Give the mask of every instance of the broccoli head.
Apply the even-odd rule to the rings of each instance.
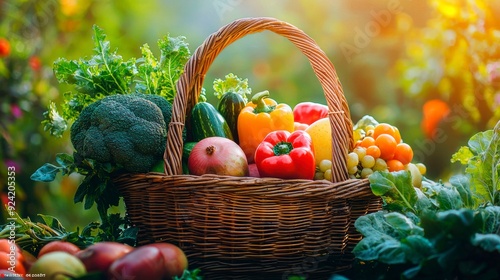
[[[147,96],[143,94],[129,94],[127,95],[116,95],[108,96],[95,102],[83,109],[78,118],[71,127],[71,141],[79,157],[91,159],[103,163],[111,163],[122,167],[129,172],[148,172],[157,162],[161,160],[165,149],[167,126],[171,116],[171,104],[164,98],[157,96]]]

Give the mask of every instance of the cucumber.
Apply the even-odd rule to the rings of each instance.
[[[246,105],[243,97],[239,94],[231,92],[226,92],[219,101],[217,109],[227,122],[233,136],[233,140],[237,143],[239,143],[239,140],[237,128],[237,124],[238,116],[240,112]]]
[[[191,127],[193,136],[191,141],[196,142],[208,137],[213,137],[215,136],[224,137],[234,141],[233,136],[227,122],[221,114],[217,110],[214,106],[207,102],[201,102],[197,103],[193,108],[191,114]]]

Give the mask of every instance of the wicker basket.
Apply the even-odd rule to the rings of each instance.
[[[285,22],[271,18],[245,18],[230,23],[208,37],[196,51],[186,65],[185,70],[177,85],[178,91],[173,104],[173,116],[169,128],[165,153],[165,173],[129,174],[116,178],[115,182],[125,202],[128,216],[139,229],[139,243],[170,242],[179,245],[188,255],[190,266],[200,268],[207,279],[249,278],[266,279],[284,279],[291,274],[309,276],[322,274],[327,275],[350,268],[352,260],[351,249],[362,238],[352,225],[357,217],[381,209],[380,200],[372,194],[367,180],[348,179],[346,155],[352,144],[352,123],[347,103],[333,65],[314,41],[302,31]],[[207,71],[216,57],[227,46],[246,35],[266,30],[271,31],[287,38],[308,58],[314,72],[322,85],[328,106],[333,140],[333,181],[287,180],[272,178],[235,177],[211,175],[195,176],[182,174],[182,133],[186,115],[196,103]]]

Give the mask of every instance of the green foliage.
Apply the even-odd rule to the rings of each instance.
[[[352,251],[359,260],[369,262],[378,262],[393,268],[385,270],[386,276],[397,270],[402,279],[419,279],[431,277],[442,279],[468,279],[472,278],[483,279],[496,279],[500,274],[500,270],[497,265],[500,260],[500,204],[498,198],[499,154],[497,150],[500,142],[500,121],[493,130],[479,133],[471,137],[468,147],[462,148],[454,157],[455,161],[467,162],[466,175],[456,175],[451,178],[449,184],[424,179],[421,189],[412,186],[409,171],[404,171],[388,173],[376,172],[369,177],[371,187],[374,194],[382,197],[384,210],[363,216],[356,220],[355,227],[364,237]]]
[[[93,56],[87,59],[71,60],[60,58],[54,62],[53,70],[59,83],[73,85],[75,90],[65,93],[62,108],[61,118],[54,105],[49,106],[49,111],[45,114],[44,129],[55,136],[61,136],[65,129],[65,123],[76,120],[85,107],[107,96],[118,94],[128,94],[135,91],[141,93],[159,95],[172,102],[176,92],[175,84],[184,70],[184,65],[190,57],[188,45],[183,36],[175,37],[166,36],[157,42],[160,49],[160,60],[155,57],[147,44],[142,47],[142,57],[138,59],[134,58],[125,61],[122,56],[118,54],[117,49],[112,50],[110,42],[106,40],[106,35],[100,27],[93,25],[93,39],[94,45]]]
[[[478,133],[471,137],[468,143],[468,147],[462,147],[452,158],[452,162],[458,161],[466,166],[466,171],[470,176],[470,186],[479,197],[478,205],[482,202],[490,203],[496,205],[500,205],[500,121],[494,129]]]
[[[183,67],[191,55],[185,37],[182,36],[174,37],[165,36],[163,39],[158,40],[158,45],[160,49],[160,62],[154,57],[147,43],[141,49],[143,58],[138,60],[138,74],[136,80],[136,91],[144,93],[153,94],[165,97],[171,104],[176,94],[176,83],[183,71]]]
[[[33,173],[31,180],[46,182],[53,181],[59,172],[65,175],[75,172],[85,176],[74,196],[74,203],[83,202],[85,209],[90,209],[95,202],[103,224],[111,223],[106,211],[112,206],[119,206],[119,197],[112,181],[113,176],[125,172],[149,172],[161,159],[164,151],[167,126],[172,116],[172,108],[168,100],[172,101],[176,93],[176,83],[184,69],[184,65],[191,55],[184,36],[174,37],[166,36],[157,42],[160,49],[160,60],[156,59],[147,45],[142,46],[142,58],[124,60],[106,39],[103,29],[93,25],[93,56],[85,59],[71,60],[60,58],[55,61],[53,69],[58,82],[74,86],[74,91],[65,92],[62,107],[62,114],[58,114],[55,103],[51,103],[48,110],[44,115],[44,129],[55,136],[61,136],[66,129],[68,121],[73,121],[71,128],[71,140],[75,150],[73,157],[68,156],[66,161],[59,162],[60,156],[56,158],[60,166],[49,163],[45,164]]]
[[[71,120],[75,119],[84,107],[106,95],[119,94],[127,94],[132,81],[133,75],[137,72],[135,59],[124,61],[122,56],[118,55],[117,50],[111,51],[110,42],[106,40],[106,35],[102,29],[95,25],[93,28],[94,54],[89,60],[68,60],[64,58],[60,58],[55,61],[53,67],[55,75],[59,83],[75,84],[76,93],[67,96],[71,98],[63,107],[63,116]]]
[[[185,270],[181,276],[175,276],[174,275],[173,280],[202,280],[203,278],[201,274],[201,270],[199,269],[195,269],[193,270]]]
[[[215,96],[220,100],[224,94],[228,92],[232,92],[238,94],[242,97],[245,105],[248,101],[247,95],[250,95],[252,91],[248,84],[248,79],[242,79],[232,73],[228,73],[230,74],[226,75],[224,80],[220,79],[215,79],[213,83],[213,88]]]
[[[76,231],[68,231],[57,218],[47,215],[38,214],[41,222],[34,222],[29,218],[22,219],[16,212],[10,222],[4,225],[0,225],[0,238],[9,239],[13,226],[15,233],[15,241],[18,246],[36,256],[41,248],[47,243],[58,240],[72,243],[83,249],[95,243],[103,241],[112,241],[119,242],[133,246],[136,245],[137,228],[130,226],[126,219],[118,214],[111,214],[107,222],[101,223],[93,222],[84,227],[81,231],[77,228]]]

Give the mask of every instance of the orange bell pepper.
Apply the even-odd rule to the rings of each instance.
[[[239,143],[246,155],[249,163],[254,163],[254,154],[257,147],[270,132],[278,130],[286,130],[290,132],[294,132],[294,122],[293,111],[290,106],[284,103],[279,104],[274,100],[269,98],[269,91],[264,91],[254,95],[251,100],[241,111],[238,117],[237,127],[239,138]]]

